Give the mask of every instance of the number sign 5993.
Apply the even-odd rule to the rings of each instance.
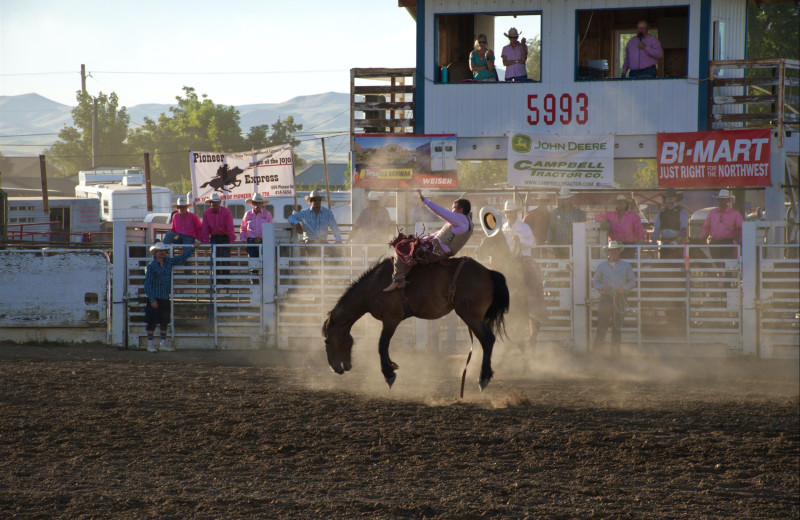
[[[527,116],[528,124],[532,126],[538,125],[540,121],[540,111],[544,113],[541,119],[548,126],[553,125],[557,121],[564,125],[570,124],[574,119],[577,124],[585,124],[588,119],[588,96],[584,92],[576,95],[574,105],[572,97],[569,93],[564,93],[558,98],[553,94],[546,94],[542,100],[540,109],[539,95],[534,94],[528,95],[528,110],[532,113]]]

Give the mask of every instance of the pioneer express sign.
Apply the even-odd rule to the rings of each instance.
[[[258,150],[225,154],[213,152],[189,152],[189,158],[194,200],[196,202],[205,201],[214,192],[218,193],[222,199],[246,199],[258,192],[264,197],[293,196],[295,192],[293,157],[292,146],[287,144]]]
[[[764,187],[770,185],[770,136],[769,129],[745,129],[702,132],[674,133],[658,133],[657,140],[658,186],[664,188]]]

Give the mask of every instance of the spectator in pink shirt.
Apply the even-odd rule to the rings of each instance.
[[[256,193],[245,201],[254,208],[245,213],[241,223],[240,234],[240,240],[249,244],[262,244],[262,224],[273,222],[273,218],[270,212],[262,207],[270,200],[263,198],[262,194]],[[256,246],[246,248],[249,257],[259,257],[260,247]]]
[[[708,244],[712,245],[737,244],[741,242],[741,235],[743,219],[739,212],[729,207],[730,195],[728,189],[721,189],[718,194],[714,196],[718,203],[718,207],[710,211],[702,227],[702,237],[708,237]],[[710,248],[712,258],[719,259],[735,259],[738,255],[738,247]]]
[[[648,34],[649,26],[647,22],[643,20],[637,23],[637,34],[627,42],[625,49],[625,57],[622,70],[623,78],[629,70],[628,78],[655,78],[657,75],[657,69],[656,65],[663,55],[663,53],[660,43],[657,38]]]
[[[505,75],[505,81],[520,81],[527,80],[527,73],[526,64],[528,51],[525,38],[518,42],[519,33],[517,29],[513,27],[508,32],[503,34],[510,40],[510,44],[503,47],[501,55],[503,63],[506,68]]]
[[[190,204],[185,197],[179,197],[172,209],[176,209],[179,211],[172,218],[171,230],[164,235],[163,244],[170,244],[174,243],[185,244],[193,244],[200,241],[202,224],[198,216],[188,211]]]
[[[220,244],[229,244],[235,242],[236,238],[234,230],[233,215],[229,209],[221,205],[221,198],[219,193],[214,192],[208,200],[212,206],[203,213],[201,232],[201,239],[203,243]],[[215,256],[220,257],[230,257],[230,252],[229,248],[214,248]]]
[[[601,223],[601,228],[608,231],[608,241],[616,241],[628,245],[633,245],[645,241],[645,233],[639,217],[634,213],[628,209],[629,203],[628,198],[621,194],[616,199],[616,210],[612,212],[608,212],[599,214],[595,217],[595,221]],[[624,258],[635,258],[635,254],[636,248],[625,248],[622,254]]]

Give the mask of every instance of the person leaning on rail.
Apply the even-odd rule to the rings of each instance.
[[[679,206],[678,202],[683,199],[683,194],[670,187],[663,195],[664,204],[656,217],[652,237],[652,244],[658,244],[659,240],[662,246],[670,246],[686,245],[688,236],[688,214],[687,210]],[[661,248],[659,252],[659,258],[680,259],[684,256],[682,248],[672,247],[670,248]]]
[[[729,207],[731,196],[727,189],[721,189],[718,194],[714,196],[718,203],[718,207],[709,212],[702,227],[702,238],[708,237],[708,245],[730,245],[734,247],[711,248],[711,257],[717,259],[734,259],[738,257],[738,246],[741,242],[741,238],[743,219],[739,212]]]
[[[557,208],[553,210],[550,214],[546,238],[547,245],[560,246],[571,246],[573,243],[573,223],[586,221],[586,213],[573,205],[573,195],[568,186],[562,186],[557,196]],[[569,257],[568,249],[565,247],[559,247],[553,249],[553,257],[565,259]]]
[[[173,207],[179,211],[171,217],[171,230],[164,235],[163,242],[168,245],[174,243],[181,244],[192,244],[200,240],[202,224],[198,216],[188,211],[191,204],[186,197],[179,197]]]
[[[616,241],[626,245],[635,245],[644,242],[646,235],[642,225],[641,220],[635,213],[629,210],[630,200],[624,195],[621,194],[616,197],[616,206],[615,211],[602,213],[595,216],[595,221],[601,223],[601,229],[608,231],[608,237],[609,241]],[[636,248],[631,248],[626,252],[622,252],[622,257],[629,259],[635,258]]]
[[[173,266],[184,263],[194,251],[194,247],[187,247],[180,256],[172,258],[167,256],[171,247],[159,241],[149,249],[154,256],[153,260],[145,269],[144,291],[147,297],[147,303],[145,310],[146,331],[148,339],[147,352],[174,351],[174,347],[167,345],[167,330],[170,320],[170,294]],[[160,327],[160,345],[154,345],[154,335],[156,324]]]
[[[202,243],[221,244],[230,244],[236,241],[236,237],[234,227],[233,215],[229,209],[221,205],[221,196],[216,192],[211,194],[209,200],[211,207],[204,212],[202,220],[201,235]],[[230,252],[229,248],[214,248],[215,257],[230,257]]]

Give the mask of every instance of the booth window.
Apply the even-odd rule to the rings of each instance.
[[[649,34],[658,39],[664,55],[656,62],[657,78],[683,78],[687,76],[688,60],[689,6],[658,7],[657,8],[582,10],[576,11],[576,28],[577,50],[575,75],[577,80],[602,80],[623,77],[622,70],[625,58],[625,46],[636,34],[637,22],[644,20],[649,24]]]
[[[526,64],[528,79],[534,81],[541,81],[541,12],[525,12],[523,13],[440,14],[436,16],[436,48],[435,52],[436,66],[434,81],[438,83],[458,83],[472,80],[472,73],[469,68],[469,56],[474,48],[474,43],[480,33],[486,35],[490,49],[495,53],[495,63],[500,82],[504,80],[505,69],[501,55],[503,47],[510,42],[504,35],[513,26],[520,32],[519,41],[525,38],[528,49],[528,56]]]

